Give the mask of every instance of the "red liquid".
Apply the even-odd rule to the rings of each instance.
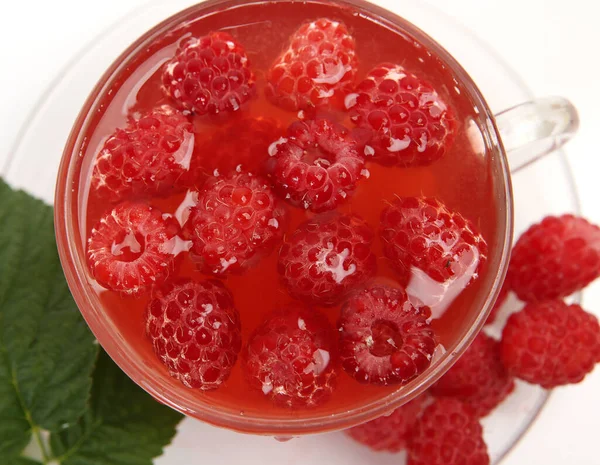
[[[161,90],[161,65],[173,55],[180,39],[185,35],[202,36],[211,31],[227,30],[246,48],[257,78],[257,97],[226,121],[219,122],[203,117],[193,117],[197,141],[206,139],[221,126],[241,117],[268,117],[278,119],[284,128],[297,119],[297,115],[274,106],[264,98],[265,72],[287,43],[290,35],[305,21],[325,17],[345,22],[355,39],[360,63],[359,80],[372,68],[382,62],[394,62],[427,79],[454,111],[457,124],[455,142],[442,159],[422,168],[393,168],[367,163],[370,179],[361,181],[353,197],[341,207],[339,211],[357,213],[377,232],[381,210],[397,196],[434,196],[475,223],[492,249],[499,237],[491,162],[485,147],[475,147],[467,132],[469,125],[476,127],[482,119],[467,91],[442,61],[406,34],[382,26],[348,8],[342,9],[332,4],[286,3],[243,6],[187,22],[144,47],[127,65],[122,67],[107,92],[101,95],[97,115],[87,129],[83,166],[89,166],[106,138],[118,127],[125,127],[128,115],[146,112],[157,106],[170,103]],[[310,413],[274,407],[262,392],[249,391],[238,360],[228,381],[216,391],[206,392],[188,389],[169,377],[166,369],[156,357],[144,332],[143,316],[148,297],[125,298],[114,292],[101,290],[99,296],[105,311],[114,322],[124,339],[138,351],[140,358],[154,376],[168,380],[169,388],[246,414],[282,418],[303,417]],[[276,308],[292,302],[277,273],[277,249],[245,274],[223,278],[231,292],[241,316],[244,344],[255,327]],[[493,271],[488,264],[480,278],[457,297],[442,316],[432,323],[442,345],[450,349],[472,321],[477,310],[474,303],[489,286],[489,276]],[[362,385],[349,377],[340,369],[338,385],[330,401],[310,412],[311,416],[345,411],[384,396],[399,388]],[[109,207],[106,203],[95,198],[91,191],[87,204],[83,198],[82,229],[87,234]],[[381,241],[377,238],[372,249],[378,258],[378,279],[394,281],[397,277],[383,256]],[[166,213],[174,213],[186,194],[182,193],[167,198],[146,200]],[[314,214],[289,206],[287,234]],[[186,254],[179,275],[204,280]],[[322,309],[335,326],[340,307]],[[346,114],[339,114],[347,128],[353,127]]]

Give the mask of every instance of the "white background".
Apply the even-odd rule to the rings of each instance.
[[[460,21],[493,46],[539,96],[555,94],[570,98],[579,109],[582,123],[580,132],[567,148],[581,198],[584,215],[600,224],[600,153],[598,135],[600,131],[600,76],[598,8],[589,0],[428,0]],[[18,131],[40,94],[74,53],[105,28],[143,0],[37,0],[23,1],[5,0],[0,8],[0,164],[8,152]],[[599,465],[600,461],[598,434],[600,430],[600,368],[581,385],[556,391],[537,423],[504,463],[508,465],[536,464]],[[596,283],[585,294],[583,305],[598,312],[600,305],[600,283]],[[393,0],[379,0],[380,5],[392,4]]]

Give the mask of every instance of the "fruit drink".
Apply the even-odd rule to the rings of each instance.
[[[475,298],[485,291],[484,276],[495,271],[485,264],[489,246],[499,237],[492,158],[481,135],[486,132],[468,91],[439,57],[400,29],[378,23],[367,14],[330,2],[257,2],[202,16],[202,5],[188,19],[136,51],[100,96],[82,147],[83,183],[78,190],[90,277],[106,313],[154,376],[170,379],[169,388],[247,414],[285,418],[345,411],[381,398],[424,373],[432,361],[455,343],[473,319]]]

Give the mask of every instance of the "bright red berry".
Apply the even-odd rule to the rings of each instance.
[[[258,327],[251,336],[244,353],[244,369],[249,385],[273,400],[277,405],[289,407],[313,407],[321,404],[329,398],[335,386],[336,370],[335,334],[326,317],[316,310],[297,306],[277,311]]]
[[[142,203],[125,202],[118,205],[111,211],[105,214],[91,232],[87,246],[87,259],[92,275],[100,285],[114,291],[130,294],[136,294],[146,290],[155,285],[160,285],[173,273],[176,256],[183,248],[181,239],[177,236],[179,229],[177,222],[171,217],[163,215],[159,210]]]
[[[322,106],[334,102],[340,102],[344,95],[351,91],[356,76],[357,64],[354,40],[343,23],[323,18],[303,25],[290,37],[290,45],[276,60],[268,72],[266,92],[267,97],[277,105],[292,111],[313,106]]]
[[[376,451],[398,452],[402,450],[406,447],[409,436],[425,406],[425,404],[430,396],[422,395],[412,401],[396,409],[389,414],[368,422],[349,429],[345,431],[347,435],[356,441]]]
[[[197,160],[193,155],[194,145],[193,125],[182,114],[165,105],[155,109],[137,119],[131,119],[125,129],[117,129],[107,140],[96,158],[91,180],[92,191],[101,198],[114,202],[144,194],[157,195],[167,195],[184,189],[194,183],[198,175]]]
[[[476,416],[460,401],[449,398],[442,398],[437,400],[425,410],[419,419],[409,441],[408,450],[408,465],[489,465],[490,461],[483,435],[483,429]]]
[[[369,73],[366,79],[358,85],[356,92],[348,95],[345,102],[353,122],[369,135],[365,153],[372,155],[373,160],[385,165],[418,166],[430,164],[443,156],[452,143],[455,124],[451,109],[445,101],[428,82],[404,70],[401,66],[387,63],[378,66]]]
[[[183,110],[200,115],[216,115],[223,112],[234,112],[239,110],[241,106],[251,98],[255,91],[254,76],[244,48],[228,32],[213,32],[200,38],[191,37],[185,38],[179,45],[174,57],[164,65],[162,79],[164,93],[175,102]]]
[[[557,217],[549,216],[541,222],[530,227],[518,240],[512,252],[508,275],[512,288],[519,298],[527,303],[565,297],[583,288],[600,276],[600,228],[581,218],[569,214]]]
[[[368,172],[364,168],[364,160],[355,141],[344,127],[324,118],[310,121],[297,121],[288,128],[287,137],[274,142],[269,149],[270,158],[267,162],[267,171],[272,179],[276,190],[280,195],[293,205],[316,212],[321,212],[334,209],[349,198],[354,191],[357,183],[362,177],[368,177]]]
[[[280,249],[278,269],[284,283],[290,294],[294,297],[309,303],[328,306],[338,304],[348,293],[367,281],[376,272],[376,258],[372,251],[373,233],[367,224],[356,216],[340,216],[327,214],[320,217],[316,217],[303,224],[289,236]]]
[[[503,331],[501,352],[504,365],[511,374],[530,383],[550,389],[561,385],[579,383],[600,361],[600,326],[596,317],[586,312],[578,305],[568,305],[559,300],[527,304],[523,310],[510,316]]]
[[[234,306],[232,295],[221,282],[208,280],[194,281],[186,279],[167,284],[158,290],[148,304],[145,319],[146,333],[152,342],[153,350],[160,360],[166,365],[171,376],[182,382],[186,387],[204,390],[212,390],[217,388],[227,380],[241,350],[241,328],[239,314]]]
[[[514,381],[508,374],[502,363],[500,352],[500,343],[484,333],[480,333],[462,356],[438,382],[430,388],[431,393],[437,396],[454,397],[466,403],[474,412],[477,416],[482,417],[487,415],[509,395],[514,390]]]
[[[201,161],[202,165],[207,173],[216,173],[227,176],[236,171],[243,171],[258,174],[263,172],[265,162],[269,158],[268,149],[272,142],[277,140],[283,135],[284,131],[277,120],[266,118],[259,117],[255,118],[245,118],[239,119],[219,130],[206,142],[198,150],[204,154]]]
[[[392,265],[400,274],[401,282],[408,284],[411,279],[424,279],[420,274],[425,273],[429,278],[442,283],[451,280],[463,288],[478,277],[487,258],[487,244],[473,224],[465,219],[460,213],[451,211],[436,198],[406,197],[397,199],[382,212],[381,218],[380,233],[384,247],[384,255],[390,260]]]
[[[339,325],[340,337],[340,354],[342,365],[346,372],[359,382],[383,385],[407,383],[423,372],[429,367],[437,344],[435,333],[429,324],[430,312],[428,307],[415,308],[408,299],[405,290],[381,286],[376,286],[358,292],[349,298],[342,306]]]
[[[182,229],[182,235],[193,243],[190,252],[192,258],[203,272],[216,275],[243,271],[262,255],[269,252],[274,246],[277,238],[281,236],[285,212],[269,187],[261,178],[245,173],[235,173],[227,177],[213,177],[209,178],[197,198]]]

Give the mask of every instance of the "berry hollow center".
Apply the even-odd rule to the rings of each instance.
[[[324,150],[317,144],[313,146],[307,147],[303,152],[303,161],[310,165],[318,166],[327,169],[335,163],[335,154],[328,152]]]
[[[126,262],[132,262],[138,259],[143,254],[145,246],[144,238],[141,234],[131,231],[121,231],[115,238],[111,246],[111,252],[119,261]]]
[[[368,343],[370,353],[377,357],[382,357],[389,356],[400,349],[403,344],[403,340],[397,326],[392,322],[384,320],[376,320],[371,327],[371,339]]]

